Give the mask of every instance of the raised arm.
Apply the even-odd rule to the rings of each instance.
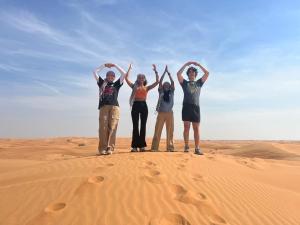
[[[171,87],[174,91],[175,87],[174,80],[173,79],[170,72],[169,73],[168,66],[166,66],[166,71],[168,75],[171,82]]]
[[[195,62],[193,64],[199,67],[200,67],[200,68],[204,73],[204,75],[199,79],[201,79],[203,83],[208,79],[209,73],[202,65],[199,64],[201,63]]]
[[[132,66],[132,64],[130,64],[128,69],[126,73],[124,79],[125,77],[125,80],[128,85],[128,86],[132,88],[133,87],[133,83],[129,80],[129,76]]]
[[[93,75],[96,81],[98,82],[99,81],[99,77],[100,77],[98,73],[99,72],[104,68],[106,67],[106,64],[104,64],[98,67],[93,71]]]
[[[177,73],[177,77],[180,84],[182,84],[184,79],[182,75],[182,74],[186,67],[192,64],[192,62],[188,62],[186,63],[181,67]]]
[[[120,73],[121,74],[120,79],[120,83],[123,83],[124,79],[126,75],[126,73],[120,66],[116,64],[112,64],[112,67],[115,67]]]
[[[156,77],[156,81],[152,84],[148,86],[147,85],[147,89],[148,91],[152,89],[158,85],[159,81],[159,76],[157,71],[156,68],[155,64],[151,65],[153,66],[153,69],[155,73]]]
[[[166,67],[159,81],[159,89],[163,88],[162,87],[163,80],[165,75],[167,71],[166,70],[167,67]]]

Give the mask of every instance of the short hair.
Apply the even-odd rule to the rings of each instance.
[[[107,77],[109,74],[113,74],[111,75],[115,76],[115,72],[110,70],[110,72],[109,70],[106,74]]]
[[[140,76],[144,77],[145,80],[143,84],[145,87],[147,84],[147,80],[145,75],[143,74],[138,74],[137,77],[138,80],[139,75]],[[137,79],[136,81],[137,83]]]
[[[187,71],[186,72],[186,73],[188,76],[191,71],[195,72],[195,73],[197,77],[198,71],[195,67],[190,66],[192,67],[189,67]]]

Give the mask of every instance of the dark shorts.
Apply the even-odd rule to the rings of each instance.
[[[182,121],[196,122],[199,123],[200,121],[200,107],[196,105],[192,104],[183,104],[182,113]]]

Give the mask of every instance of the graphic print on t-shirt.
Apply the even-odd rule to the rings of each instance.
[[[116,88],[115,88],[113,83],[111,84],[107,84],[104,90],[102,95],[102,99],[105,104],[112,104],[114,102],[116,93],[117,92]]]
[[[195,82],[194,81],[190,81],[189,83],[188,81],[188,88],[190,91],[190,93],[194,94],[197,90],[198,88]]]
[[[98,108],[99,109],[104,105],[110,105],[119,106],[118,101],[118,94],[120,87],[124,84],[120,82],[120,80],[119,78],[116,82],[112,83],[107,83],[99,99],[99,103]],[[98,85],[100,89],[101,88],[103,84],[104,80],[100,78],[99,79]]]
[[[113,94],[115,90],[116,89],[112,86],[107,85],[104,90],[103,93],[104,96],[105,94],[105,98],[107,96],[113,95]]]
[[[182,81],[181,86],[184,92],[184,98],[183,102],[184,104],[188,104],[199,105],[199,98],[201,90],[201,86],[202,87],[204,82],[203,82],[201,78],[199,80],[195,81],[191,81],[183,80],[183,83]]]

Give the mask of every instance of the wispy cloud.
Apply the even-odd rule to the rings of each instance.
[[[8,72],[21,72],[25,71],[25,69],[19,66],[6,64],[0,64],[0,70],[2,70]]]
[[[40,19],[39,19],[33,14],[27,11],[23,10],[17,10],[15,11],[5,12],[1,12],[0,16],[3,21],[15,28],[21,31],[28,33],[32,33],[39,36],[49,40],[59,45],[70,48],[76,51],[89,56],[97,57],[101,58],[101,56],[96,52],[84,46],[77,40],[71,37],[67,34],[59,31]]]
[[[61,94],[61,93],[57,88],[43,82],[39,81],[35,81],[35,83],[39,84],[41,87],[45,88],[55,94]]]
[[[160,73],[167,63],[176,83],[176,94],[174,110],[178,123],[175,137],[181,138],[181,128],[180,116],[183,94],[180,86],[176,79],[176,71],[188,60],[199,60],[210,72],[210,76],[201,93],[201,109],[203,116],[204,138],[249,137],[271,137],[272,130],[283,128],[288,137],[291,133],[293,123],[298,121],[299,117],[288,118],[293,109],[298,113],[298,107],[294,97],[299,95],[299,59],[300,45],[299,32],[295,28],[300,22],[297,7],[276,2],[269,4],[255,1],[244,3],[221,3],[217,5],[202,3],[199,11],[199,1],[191,1],[183,7],[180,1],[164,1],[156,2],[117,0],[91,0],[87,1],[73,0],[64,1],[59,0],[50,3],[59,8],[53,12],[28,2],[22,9],[20,5],[3,6],[0,11],[1,36],[0,41],[1,48],[0,57],[0,109],[4,119],[0,123],[5,122],[9,129],[8,117],[12,122],[22,115],[28,115],[27,121],[36,121],[34,115],[43,120],[44,115],[52,119],[47,124],[54,134],[59,126],[67,133],[77,129],[78,133],[90,134],[89,129],[97,129],[97,112],[98,90],[91,71],[97,66],[105,62],[112,61],[127,70],[128,63],[133,62],[132,81],[140,71],[146,74],[149,82],[154,81],[154,75],[150,64],[156,63]],[[125,84],[119,97],[122,113],[119,129],[121,135],[128,134],[130,111],[128,104],[130,90]],[[157,99],[157,92],[153,91],[148,96],[149,111],[154,109]],[[254,129],[255,122],[253,118],[258,118],[261,124],[272,129],[266,129],[261,133]],[[286,117],[288,125],[271,125],[276,121],[281,120]],[[26,124],[19,120],[11,134],[18,131],[18,126]],[[46,133],[41,126],[35,130],[35,134]],[[154,128],[150,121],[148,128],[150,136]],[[155,120],[155,116],[149,113],[149,121]],[[77,126],[86,127],[83,133]],[[79,124],[72,124],[75,119]],[[85,117],[79,119],[75,115]],[[0,134],[6,133],[0,130]],[[284,137],[283,131],[280,137]]]

